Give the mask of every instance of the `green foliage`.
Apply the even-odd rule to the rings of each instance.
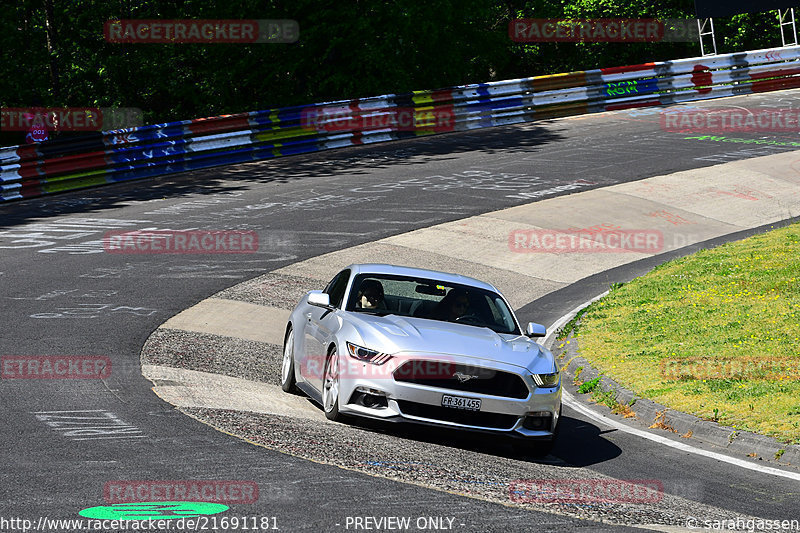
[[[577,336],[580,320],[582,316],[586,313],[589,308],[589,306],[577,312],[575,316],[571,319],[561,328],[559,330],[557,334],[557,340],[563,340],[567,338],[571,333],[575,336]]]
[[[578,389],[578,393],[584,394],[592,392],[596,389],[600,381],[600,376],[598,376],[593,379],[585,382],[580,385]]]
[[[616,398],[617,394],[616,390],[610,390],[604,391],[600,386],[593,391],[592,396],[593,401],[598,404],[605,405],[611,409],[615,409],[619,404]]]
[[[657,17],[692,18],[693,0],[660,0],[646,4],[619,0],[538,0],[524,1],[430,0],[426,2],[362,0],[341,3],[330,0],[229,0],[221,3],[202,0],[19,0],[6,7],[0,22],[0,47],[6,59],[0,68],[0,106],[31,106],[39,99],[44,106],[118,106],[142,108],[146,123],[152,123],[331,100],[435,88],[468,83],[697,56],[698,43],[514,43],[508,36],[508,21],[515,18],[576,17]],[[295,19],[300,25],[300,40],[292,44],[115,44],[106,42],[102,34],[105,21],[115,19],[237,19]],[[718,48],[721,53],[778,45],[779,38],[774,13],[762,13],[717,20]],[[46,5],[52,4],[53,39],[49,50],[46,28]],[[19,139],[6,135],[0,133],[0,146]]]

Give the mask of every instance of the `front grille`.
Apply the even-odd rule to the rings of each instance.
[[[425,404],[403,400],[396,400],[402,413],[406,415],[434,420],[450,422],[465,425],[484,427],[498,429],[510,429],[516,424],[518,417],[514,415],[501,414],[457,409]]]
[[[443,361],[417,360],[409,360],[395,370],[393,376],[396,381],[436,387],[458,391],[498,396],[517,399],[524,399],[528,397],[529,390],[522,378],[516,374],[485,368]]]

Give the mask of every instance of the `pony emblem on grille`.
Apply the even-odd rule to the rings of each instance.
[[[466,374],[460,372],[456,372],[452,376],[458,379],[460,383],[464,383],[474,378],[479,378],[479,376]]]

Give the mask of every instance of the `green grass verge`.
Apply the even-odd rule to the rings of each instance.
[[[800,443],[800,223],[662,264],[645,276],[614,289],[608,296],[586,308],[576,333],[582,355],[600,370],[639,395],[673,408],[740,429],[766,434],[788,443]],[[772,361],[766,370],[758,365]]]

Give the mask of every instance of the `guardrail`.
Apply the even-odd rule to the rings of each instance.
[[[0,148],[0,201],[28,198],[83,188],[222,165],[439,133],[513,124],[570,115],[669,104],[800,87],[800,46],[575,72],[453,87],[439,90],[390,95],[212,117],[103,132],[62,140]]]

